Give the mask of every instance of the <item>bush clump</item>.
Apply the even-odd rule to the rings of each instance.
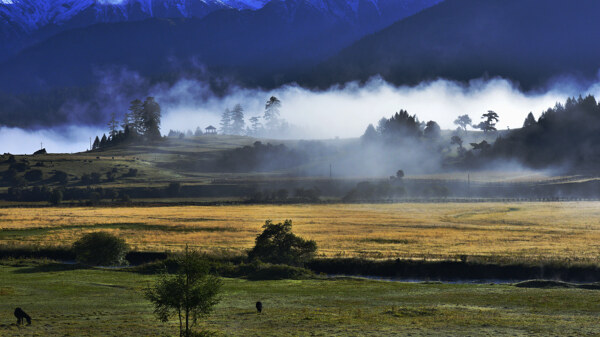
[[[123,239],[106,232],[94,232],[85,235],[73,244],[72,249],[78,262],[85,264],[99,266],[97,265],[110,266],[123,265],[127,263],[125,257],[129,250],[129,247]]]
[[[297,236],[292,233],[292,220],[286,220],[282,223],[274,224],[271,220],[267,220],[263,226],[263,232],[257,236],[254,247],[248,254],[250,259],[258,259],[262,261],[277,264],[299,265],[313,257],[317,249],[316,241],[311,240],[307,240]]]

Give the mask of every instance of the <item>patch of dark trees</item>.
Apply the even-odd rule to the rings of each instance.
[[[579,171],[600,167],[600,105],[592,95],[586,97],[570,98],[564,104],[556,104],[556,106],[545,111],[537,121],[530,112],[521,129],[514,130],[504,137],[499,137],[491,147],[483,151],[480,156],[484,160],[490,158],[504,158],[515,159],[531,167],[542,168],[553,166],[563,166],[570,170]]]
[[[525,264],[501,264],[460,261],[439,261],[389,260],[379,261],[354,258],[341,259],[333,258],[331,259],[313,259],[304,266],[316,273],[323,273],[333,275],[342,275],[365,276],[410,280],[410,279],[440,281],[487,280],[496,280],[511,281],[535,279],[548,279],[575,282],[600,282],[600,266],[575,266],[548,264],[531,265]]]
[[[109,128],[109,136],[103,135],[100,139],[97,135],[93,143],[91,150],[98,150],[118,145],[160,140],[161,106],[155,101],[154,97],[148,97],[143,101],[136,99],[130,102],[130,106],[127,113],[125,113],[120,125],[116,118],[115,114],[113,114],[108,124]]]
[[[65,247],[11,247],[9,248],[0,248],[0,259],[48,259],[60,261],[75,261],[76,257],[72,249]],[[131,251],[126,254],[126,260],[133,265],[140,265],[146,263],[150,263],[159,260],[165,260],[170,256],[164,252],[151,252]]]
[[[221,156],[216,162],[214,169],[227,172],[246,172],[250,171],[261,172],[275,171],[295,167],[307,162],[309,158],[307,153],[286,147],[284,144],[274,145],[270,143],[264,144],[257,140],[252,146],[246,146],[226,151]]]
[[[534,169],[551,168],[572,172],[591,172],[600,166],[600,105],[593,95],[587,97],[569,98],[564,104],[558,103],[552,108],[547,109],[537,121],[531,112],[525,120],[522,128],[502,132],[496,131],[495,124],[498,120],[498,114],[492,111],[482,115],[485,121],[471,127],[480,129],[489,135],[496,135],[497,139],[492,144],[485,141],[470,144],[470,149],[464,146],[459,131],[453,136],[450,144],[441,145],[430,141],[439,138],[439,126],[433,121],[426,123],[419,122],[418,118],[403,109],[388,119],[382,119],[376,128],[370,124],[362,137],[363,144],[377,144],[385,146],[395,146],[406,144],[413,146],[426,145],[418,148],[427,156],[438,156],[441,160],[441,168],[447,170],[488,168],[496,166],[501,162],[512,160]],[[458,157],[445,156],[449,145],[458,145]],[[462,126],[465,131],[468,124]]]
[[[571,282],[600,282],[600,267],[593,265],[565,265],[549,263],[531,264],[520,263],[504,264],[464,261],[428,261],[392,259],[386,260],[371,260],[356,258],[323,258],[309,260],[302,266],[294,266],[273,264],[249,261],[243,256],[223,257],[207,256],[213,273],[226,277],[244,277],[250,279],[290,279],[312,277],[317,274],[357,276],[404,280],[452,281],[515,281],[535,279],[547,279]],[[166,271],[173,271],[177,269],[176,260],[171,257],[169,253],[161,252],[147,252],[131,251],[126,256],[127,261],[133,266],[132,271],[144,274],[154,274]],[[0,248],[0,259],[50,259],[60,261],[75,261],[75,255],[69,248],[17,247]]]

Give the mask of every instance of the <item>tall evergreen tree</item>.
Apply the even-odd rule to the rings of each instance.
[[[230,134],[231,132],[231,118],[232,114],[228,107],[222,114],[221,117],[220,128],[220,132],[223,134]]]
[[[100,144],[100,140],[98,136],[97,135],[93,143],[92,148],[94,150],[99,148]]]
[[[265,106],[264,118],[267,128],[272,130],[278,128],[279,124],[280,109],[282,104],[280,100],[276,96],[272,96],[267,102]]]
[[[129,126],[130,131],[139,134],[143,133],[142,119],[144,107],[144,103],[139,99],[135,99],[130,103],[129,112],[125,117],[124,124]]]
[[[523,128],[527,128],[527,127],[535,125],[537,123],[535,118],[532,113],[531,111],[527,116],[524,122],[523,127]]]
[[[103,136],[100,141],[99,146],[99,148],[104,148],[107,144],[107,138],[106,134],[103,134]]]
[[[114,140],[116,136],[118,133],[117,129],[118,127],[118,123],[116,119],[116,115],[113,111],[113,113],[111,113],[111,118],[109,122],[108,121],[109,131],[109,136],[111,140]]]
[[[245,127],[244,115],[243,111],[244,112],[243,108],[240,104],[236,104],[232,111],[231,112],[231,132],[236,135],[242,135]]]
[[[161,108],[159,104],[155,101],[154,97],[147,97],[143,104],[142,117],[142,126],[143,134],[149,139],[155,140],[161,138],[160,130],[161,114]]]
[[[251,126],[250,133],[255,136],[259,134],[262,127],[262,125],[260,121],[260,117],[256,116],[253,117],[249,119]]]

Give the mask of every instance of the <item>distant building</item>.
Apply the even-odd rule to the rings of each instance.
[[[205,128],[205,134],[209,135],[212,134],[217,134],[217,129],[211,125],[209,125],[209,126]]]

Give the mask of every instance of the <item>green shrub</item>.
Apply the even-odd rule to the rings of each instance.
[[[281,264],[298,265],[313,257],[317,249],[316,241],[310,240],[306,240],[292,233],[292,220],[285,220],[284,223],[273,224],[271,220],[267,220],[263,228],[263,232],[255,239],[255,246],[249,253],[249,259],[258,259],[262,261],[277,264]]]
[[[126,264],[125,256],[130,249],[123,239],[117,237],[109,233],[103,232],[96,232],[87,234],[73,244],[72,249],[78,262],[89,265],[100,265],[109,266]]]

